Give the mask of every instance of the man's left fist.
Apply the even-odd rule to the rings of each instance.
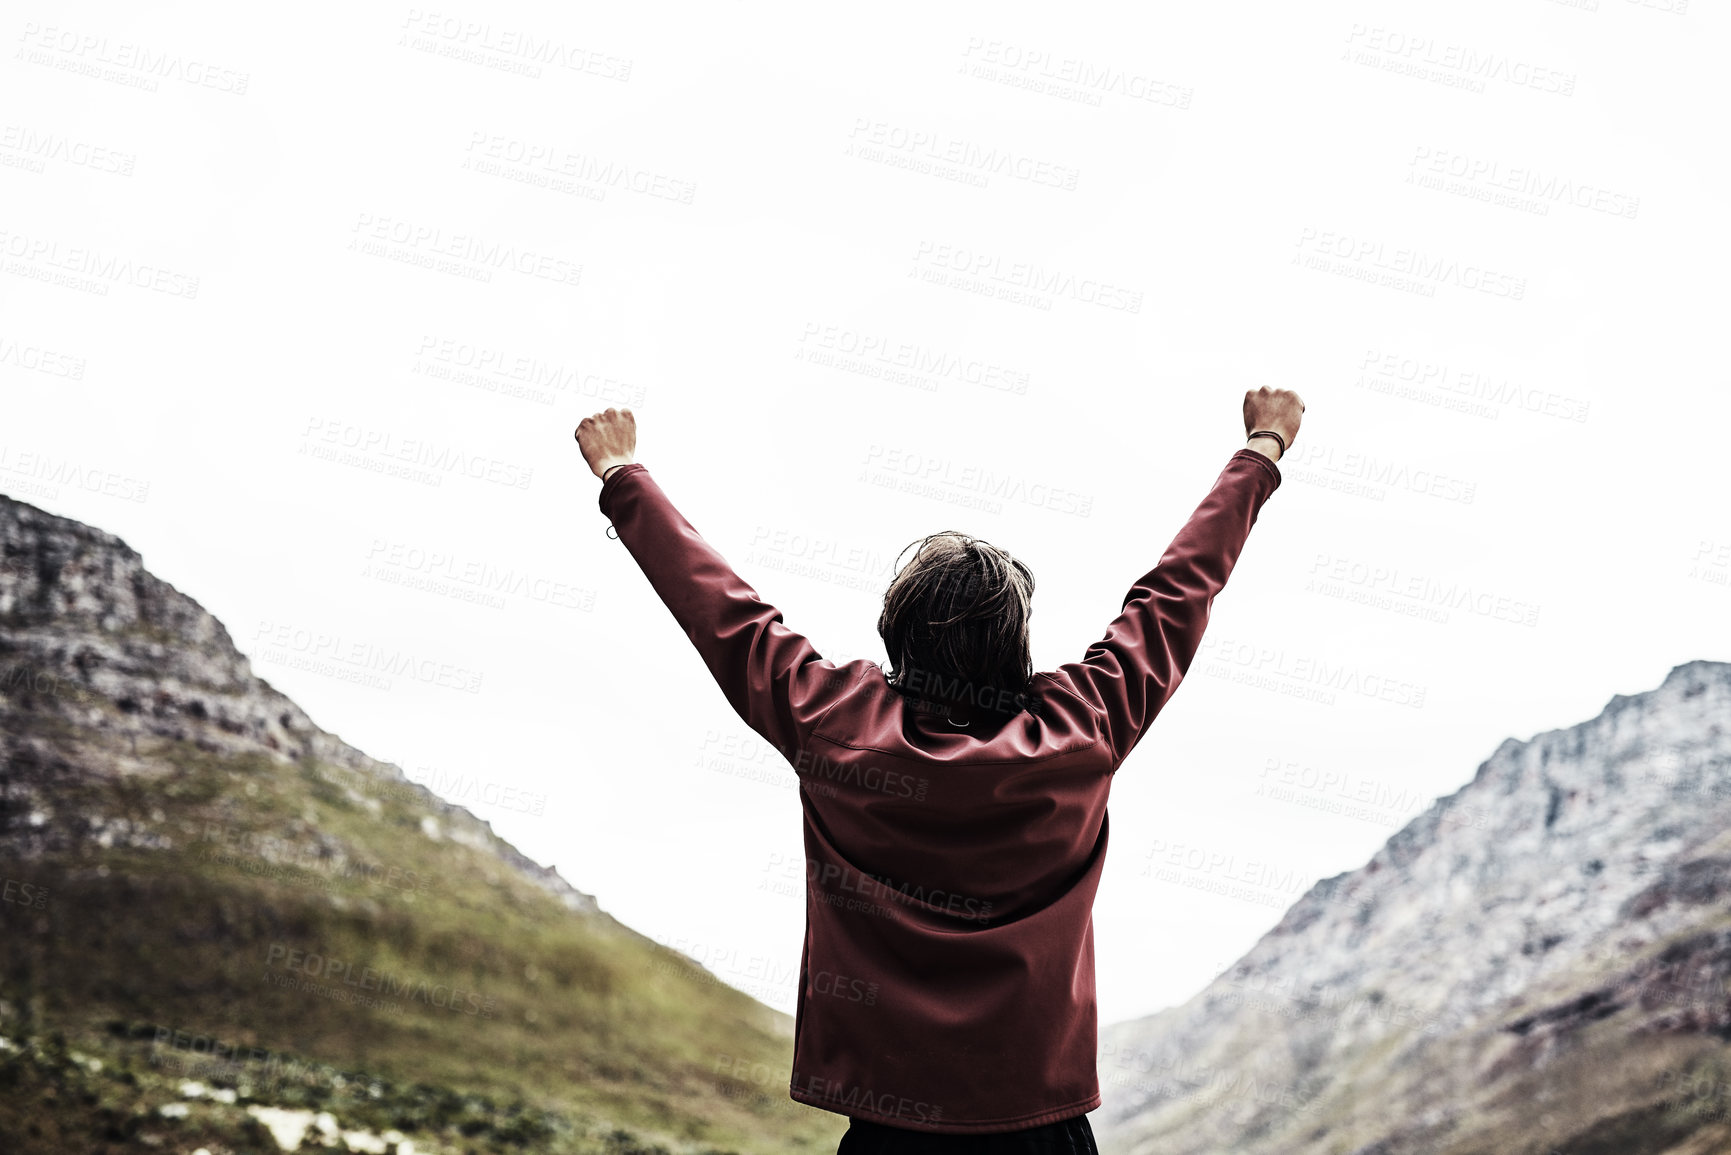
[[[610,408],[581,420],[576,428],[575,437],[586,461],[596,476],[602,477],[611,466],[633,462],[636,442],[635,418],[630,408]]]

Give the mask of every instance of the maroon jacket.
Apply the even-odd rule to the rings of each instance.
[[[1027,1128],[1085,1113],[1099,1106],[1092,909],[1108,846],[1107,799],[1114,773],[1175,691],[1199,648],[1214,599],[1223,589],[1262,505],[1282,480],[1274,462],[1247,448],[1237,451],[1156,566],[1131,586],[1118,617],[1080,660],[1035,676],[1026,710],[966,727],[904,699],[870,660],[829,663],[745,582],[682,516],[640,462],[611,471],[600,492],[599,506],[685,632],[742,720],[780,750],[800,779],[807,867],[807,903],[790,1096],[819,1108],[922,1132],[979,1133]]]

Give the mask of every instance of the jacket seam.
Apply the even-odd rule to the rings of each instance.
[[[1097,722],[1104,723],[1106,715],[1100,708],[1069,689],[1051,672],[1040,672],[1035,674],[1035,678],[1044,678],[1049,682],[1061,693],[1080,705],[1096,718]]]
[[[647,470],[642,462],[627,462],[604,481],[597,496],[598,504],[601,508],[601,512],[611,520],[612,515],[607,511],[607,503],[617,489],[616,481],[619,477]]]
[[[1247,455],[1255,460],[1266,474],[1278,485],[1283,480],[1275,463],[1265,455],[1253,450],[1245,448],[1235,452],[1234,456]]]
[[[1032,759],[1023,757],[987,759],[966,758],[964,763],[969,766],[997,765],[1002,764],[1037,765],[1056,758],[1089,750],[1100,744],[1101,739],[1096,737],[1084,744],[1064,748]],[[814,729],[811,736],[814,740],[818,740],[849,749],[871,751],[893,757],[906,757],[904,752],[849,741],[819,733]]]
[[[1038,764],[1060,757],[1087,751],[1100,745],[1104,739],[1103,731],[1084,743],[1067,747],[1036,758],[967,759],[966,765]],[[850,741],[823,733],[821,728],[831,712],[840,704],[839,700],[827,709],[824,714],[813,726],[810,732],[811,738],[849,749],[870,751],[894,757],[902,757],[902,752]],[[1047,679],[1059,692],[1079,704],[1095,718],[1097,731],[1103,715],[1098,709],[1066,688],[1049,672],[1037,672],[1034,677]]]
[[[831,713],[844,701],[848,700],[854,688],[860,679],[856,676],[846,689],[840,692],[835,699],[813,723],[808,732],[808,738],[831,741],[818,733],[819,728],[824,724]]]
[[[1061,694],[1077,703],[1095,719],[1096,735],[1089,748],[1107,743],[1109,723],[1106,712],[1067,687],[1051,672],[1041,672],[1034,675],[1038,678],[1044,678]],[[1113,763],[1108,771],[1108,776],[1114,775],[1123,760],[1108,744],[1108,749],[1113,759]]]
[[[1101,1092],[1097,1090],[1088,1096],[1065,1104],[1021,1115],[983,1119],[959,1121],[960,1125],[968,1128],[993,1127],[1022,1123],[1035,1126],[1047,1121],[1061,1121],[1079,1113],[1084,1114],[1100,1105],[1102,1101]],[[790,1088],[790,1096],[794,1100],[842,1114],[854,1115],[854,1112],[836,1112],[832,1100],[830,1104],[816,1097],[808,1097]],[[855,1116],[894,1126],[899,1125],[888,1116],[860,1112]],[[963,1134],[975,1132],[949,1130],[945,1133]]]

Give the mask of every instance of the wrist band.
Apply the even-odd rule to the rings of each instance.
[[[1287,450],[1287,446],[1285,440],[1276,432],[1269,430],[1260,430],[1251,433],[1246,440],[1259,436],[1270,436],[1275,438],[1280,445],[1281,449],[1281,456],[1283,456]]]
[[[610,467],[603,472],[602,479],[604,483],[607,479],[608,475],[615,469],[623,467],[623,466],[632,463],[620,463]]]

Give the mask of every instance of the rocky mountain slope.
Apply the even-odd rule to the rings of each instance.
[[[1731,663],[1696,661],[1677,666],[1653,692],[1614,697],[1592,721],[1501,744],[1468,784],[1411,821],[1361,868],[1317,883],[1245,957],[1182,1006],[1103,1030],[1100,1065],[1105,1101],[1095,1118],[1102,1151],[1130,1155],[1718,1155],[1731,1146]]]
[[[220,621],[151,572],[120,538],[0,495],[0,1056],[0,1148],[7,1151],[270,1150],[304,1132],[307,1143],[410,1152],[521,1149],[556,1152],[832,1151],[846,1121],[787,1099],[792,1019],[717,981],[698,965],[615,922],[588,896],[516,851],[485,823],[326,732],[251,669]]]

